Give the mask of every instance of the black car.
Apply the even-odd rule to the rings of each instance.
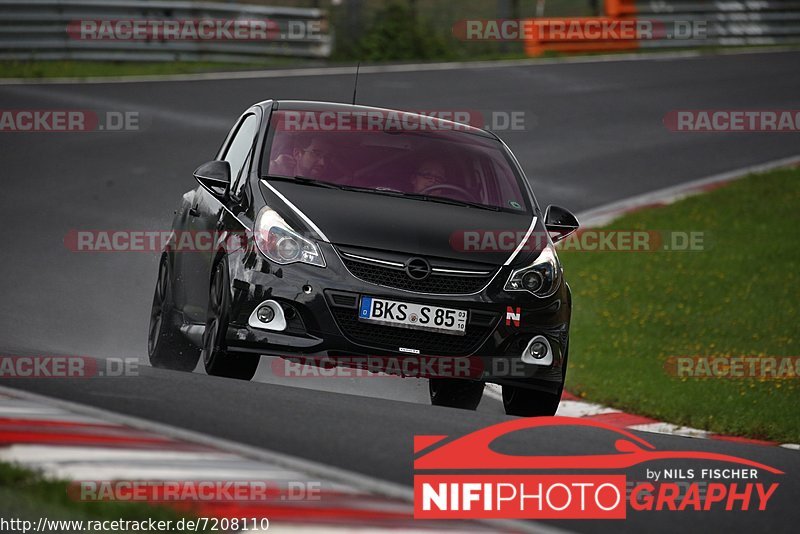
[[[238,119],[213,160],[201,166],[193,173],[200,186],[184,195],[174,218],[170,242],[161,258],[150,323],[148,351],[153,366],[192,371],[201,357],[208,374],[250,380],[262,355],[355,366],[377,361],[396,371],[391,362],[451,361],[460,372],[428,374],[432,404],[474,409],[479,404],[486,381],[502,385],[506,413],[518,415],[551,415],[556,411],[565,379],[572,297],[553,244],[579,228],[574,215],[554,205],[542,212],[520,165],[505,144],[491,132],[414,113],[345,104],[298,101],[264,101],[250,108]],[[204,243],[205,247],[184,247],[185,242]]]

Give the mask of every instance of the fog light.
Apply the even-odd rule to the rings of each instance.
[[[554,354],[549,341],[544,335],[535,335],[528,343],[521,355],[521,359],[523,363],[531,365],[544,366],[549,366],[553,364]]]
[[[274,300],[265,300],[256,306],[251,313],[247,323],[251,328],[259,330],[265,330],[277,332],[284,331],[287,326],[286,315],[281,304]]]
[[[534,358],[538,360],[544,358],[547,354],[548,349],[546,344],[540,341],[534,341],[530,346],[528,350],[530,355]]]
[[[257,316],[258,320],[264,323],[268,323],[272,321],[275,316],[275,312],[271,306],[263,306],[257,310]]]

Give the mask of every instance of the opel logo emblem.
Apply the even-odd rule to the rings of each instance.
[[[427,260],[418,257],[416,258],[412,258],[407,261],[405,268],[407,275],[412,279],[418,281],[426,279],[431,274],[431,267]]]

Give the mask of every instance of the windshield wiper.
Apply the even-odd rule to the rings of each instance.
[[[409,193],[390,188],[370,188],[360,187],[342,186],[342,188],[348,190],[393,196],[404,198],[441,203],[466,207],[471,207],[494,211],[500,211],[499,207],[473,202],[453,199],[416,193]]]
[[[264,179],[284,181],[303,184],[304,185],[308,185],[333,189],[344,189],[344,187],[333,183],[314,179],[302,176],[295,176],[291,177],[287,176],[272,175],[268,175],[264,177]]]
[[[499,207],[482,204],[474,202],[452,199],[443,197],[433,196],[416,193],[410,193],[388,188],[372,188],[349,186],[340,186],[345,190],[392,196],[403,198],[441,203],[466,207],[470,207],[494,211],[500,211]]]
[[[499,207],[469,201],[459,200],[443,197],[414,193],[402,193],[400,196],[414,199],[441,203],[461,206],[466,207],[471,207],[494,211],[500,211]]]
[[[354,186],[342,185],[301,176],[294,176],[294,177],[274,175],[266,175],[265,179],[285,181],[320,187],[350,191],[385,195],[460,206],[465,207],[471,207],[493,211],[500,211],[499,207],[472,202],[414,193],[409,193],[389,188],[373,188]]]
[[[266,175],[263,179],[283,181],[327,188],[351,191],[381,194],[389,194],[401,196],[403,192],[389,189],[376,189],[363,187],[343,185],[314,179],[303,176],[299,176]]]

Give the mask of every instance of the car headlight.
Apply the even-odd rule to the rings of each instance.
[[[280,215],[270,208],[265,207],[259,214],[256,220],[254,231],[254,239],[258,249],[266,257],[277,264],[288,264],[300,262],[321,267],[326,267],[324,258],[316,243],[300,235],[286,223]]]
[[[543,298],[553,295],[560,286],[562,270],[553,245],[548,243],[533,263],[525,268],[514,270],[509,277],[504,289],[508,291],[527,291],[538,297]]]

